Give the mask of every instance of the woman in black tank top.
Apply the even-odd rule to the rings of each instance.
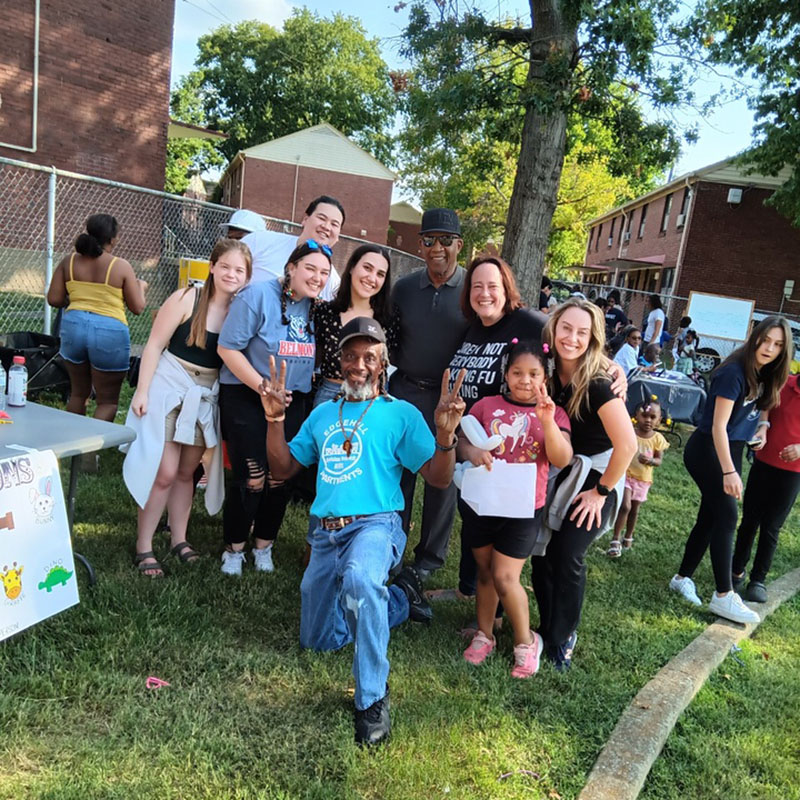
[[[217,405],[218,377],[221,360],[217,353],[217,338],[234,295],[252,276],[252,262],[249,248],[240,242],[226,239],[216,245],[210,257],[209,277],[201,290],[191,288],[174,292],[159,310],[142,356],[137,389],[132,399],[126,423],[137,431],[137,439],[130,445],[123,469],[126,485],[139,506],[135,564],[140,572],[149,577],[163,577],[164,571],[153,551],[152,539],[164,509],[168,509],[171,534],[170,554],[185,562],[195,561],[199,556],[186,539],[194,488],[194,475],[206,449],[206,441],[210,438],[213,444],[220,441]],[[223,489],[215,483],[206,494],[206,506],[213,514],[221,507]],[[188,422],[180,417],[183,409],[191,417]]]

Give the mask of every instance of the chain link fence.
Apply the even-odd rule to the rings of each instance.
[[[0,157],[0,191],[4,199],[0,209],[0,332],[29,331],[51,333],[56,311],[46,304],[45,296],[52,272],[62,258],[73,251],[74,241],[84,229],[86,218],[95,213],[109,213],[119,221],[121,237],[114,252],[131,263],[138,277],[148,281],[147,308],[139,317],[129,314],[132,344],[141,346],[146,342],[155,312],[177,287],[180,258],[207,259],[220,234],[219,224],[226,222],[235,209],[179,196],[7,159]],[[405,252],[389,248],[392,256],[392,272],[395,279],[423,265],[421,260]],[[363,241],[342,235],[335,249],[335,262],[341,271],[350,255]],[[299,234],[300,224],[264,217],[268,230]]]

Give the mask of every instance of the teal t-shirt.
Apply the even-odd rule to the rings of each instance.
[[[313,410],[289,445],[293,457],[305,467],[318,462],[317,493],[310,512],[319,517],[344,516],[399,511],[405,507],[400,484],[403,467],[415,473],[434,455],[435,441],[422,415],[417,408],[402,400],[380,397],[376,398],[353,434],[351,454],[347,456],[343,449],[345,435],[349,436],[368,402],[344,402],[342,414],[344,434],[339,419],[340,401],[323,402]]]

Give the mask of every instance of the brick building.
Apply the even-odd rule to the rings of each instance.
[[[744,173],[741,168],[725,160],[685,175],[591,221],[582,279],[590,282],[687,297],[692,291],[752,299],[757,309],[800,315],[800,230],[763,202],[789,177],[788,167],[775,177]],[[795,281],[790,295],[784,295],[790,285],[786,281]]]
[[[253,210],[266,216],[295,222],[301,221],[306,207],[317,196],[326,194],[339,199],[347,212],[342,234],[379,243],[385,243],[389,226],[391,197],[395,174],[329,124],[324,123],[240,151],[229,164],[220,181],[223,191],[222,204]]]
[[[408,201],[401,201],[390,206],[389,229],[387,239],[387,244],[397,249],[402,250],[415,256],[419,256],[419,232],[423,213]]]
[[[0,156],[156,189],[163,189],[169,106],[169,84],[174,8],[174,0],[121,0],[115,3],[99,3],[89,0],[4,0],[0,41]]]

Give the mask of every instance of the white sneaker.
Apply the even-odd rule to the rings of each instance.
[[[681,577],[676,574],[670,581],[669,588],[678,593],[686,600],[696,606],[701,606],[702,602],[697,593],[695,585],[692,579],[688,577]]]
[[[244,563],[246,559],[246,555],[244,551],[237,552],[225,550],[222,555],[222,563],[221,570],[225,575],[241,576]]]
[[[272,556],[272,544],[260,549],[253,548],[252,551],[256,571],[270,573],[274,572],[274,566]]]
[[[756,624],[760,622],[760,618],[758,614],[747,607],[742,600],[739,595],[732,591],[723,596],[713,595],[708,607],[711,612],[719,616],[732,621],[745,624],[750,623]]]

